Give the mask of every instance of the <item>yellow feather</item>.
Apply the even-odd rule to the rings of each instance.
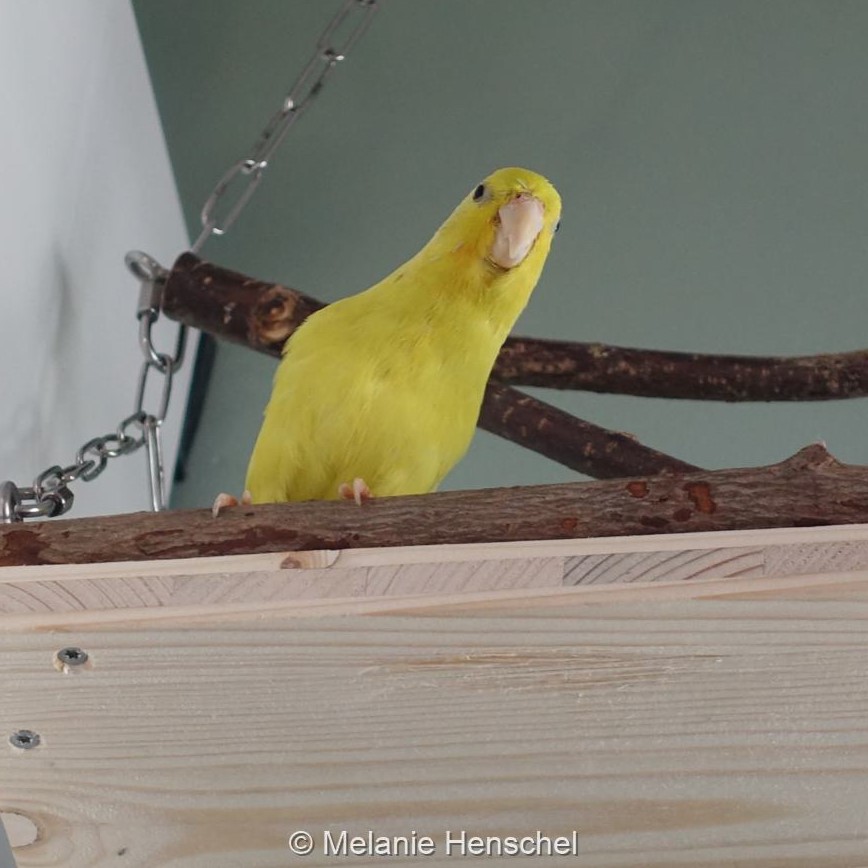
[[[337,498],[339,486],[361,476],[376,496],[432,492],[468,448],[475,428],[486,382],[500,348],[526,304],[542,270],[560,214],[560,196],[545,178],[523,168],[500,169],[483,181],[484,194],[471,192],[419,253],[369,290],[335,303],[314,314],[288,339],[248,470],[247,485],[255,502]],[[543,204],[543,225],[525,258],[511,269],[498,266],[490,258],[503,206],[526,192]]]

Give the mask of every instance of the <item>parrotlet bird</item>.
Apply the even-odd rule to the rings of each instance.
[[[474,187],[429,241],[416,255],[370,289],[336,302],[311,315],[287,341],[249,465],[243,503],[345,498],[360,503],[370,497],[432,492],[468,449],[475,429],[487,380],[501,347],[538,282],[560,219],[561,201],[556,189],[543,176],[523,168],[502,168]],[[229,495],[219,495],[213,511],[238,502]]]

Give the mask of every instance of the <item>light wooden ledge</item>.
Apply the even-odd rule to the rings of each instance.
[[[580,855],[555,865],[814,868],[868,865],[868,524],[811,528],[360,550],[289,552],[192,559],[0,568],[0,810],[19,868],[122,866],[133,868],[266,868],[289,865],[456,864],[445,852],[446,830],[480,836],[578,833]],[[432,837],[437,855],[412,858],[323,856],[323,832]],[[314,834],[315,852],[303,858],[290,853],[286,838],[300,828]],[[23,751],[7,741],[19,729],[39,734],[39,746]],[[56,653],[71,646],[88,654],[82,666],[65,664]]]
[[[653,597],[658,598],[660,586],[691,585],[683,593],[693,596],[695,582],[717,579],[748,580],[755,591],[757,579],[787,579],[868,570],[868,525],[839,526],[589,539],[308,551],[134,562],[32,566],[0,568],[0,631],[39,627],[62,629],[68,624],[108,624],[218,618],[255,613],[258,617],[391,611],[412,601],[412,606],[464,604],[470,599],[499,599],[505,596],[533,597],[582,591],[581,601],[590,602],[589,591],[620,594],[636,600],[643,584],[654,583]]]

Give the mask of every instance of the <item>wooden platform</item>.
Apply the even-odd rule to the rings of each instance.
[[[446,832],[482,836],[578,836],[579,854],[554,861],[596,868],[645,866],[842,868],[868,865],[868,525],[808,529],[239,556],[171,561],[0,569],[0,810],[19,868],[118,866],[149,868],[274,868],[291,865],[454,864],[461,852],[446,853]],[[322,855],[325,829],[333,835],[431,836],[436,854],[412,857]],[[293,856],[286,841],[298,829],[313,835],[314,854]],[[39,736],[33,749],[12,746],[8,737],[24,729]],[[80,666],[56,658],[64,647],[87,652]],[[511,864],[540,864],[546,860],[520,855]]]

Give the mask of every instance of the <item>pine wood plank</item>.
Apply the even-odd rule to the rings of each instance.
[[[829,576],[675,582],[641,588],[621,585],[523,592],[395,598],[393,612],[296,618],[262,612],[216,624],[124,622],[98,631],[85,626],[62,633],[24,628],[0,635],[2,733],[22,726],[39,732],[43,743],[33,751],[0,750],[0,809],[32,821],[38,840],[15,849],[20,868],[109,865],[259,868],[297,864],[285,844],[294,829],[373,831],[383,835],[430,834],[441,846],[445,829],[463,829],[484,835],[579,829],[582,855],[571,863],[593,866],[852,866],[868,864],[868,680],[868,575],[848,573]],[[87,648],[93,666],[65,676],[51,664],[56,649],[71,642]],[[314,854],[302,860],[310,866],[354,863]],[[823,586],[827,599],[804,598],[803,590]],[[396,864],[396,859],[359,859],[359,864]],[[427,864],[454,864],[441,852]]]
[[[626,866],[863,866],[868,864],[868,526],[331,552],[297,553],[80,566],[37,566],[0,569],[0,807],[20,868],[99,866],[267,868],[286,865],[413,864],[413,859],[323,857],[323,830],[431,835],[439,848],[425,863],[448,866],[443,833],[461,828],[480,835],[579,832],[581,854],[571,865]],[[288,852],[285,838],[299,827],[315,834],[316,853],[301,860]],[[11,747],[7,735],[22,727],[40,733],[41,744],[28,752]],[[57,666],[56,651],[72,644],[88,651],[85,667]]]
[[[254,610],[297,601],[374,599],[379,597],[475,594],[619,583],[694,581],[715,578],[789,576],[868,569],[868,526],[838,527],[575,540],[281,553],[109,564],[36,566],[0,568],[0,631],[12,625],[10,618],[60,616],[45,623],[62,624],[63,616],[125,610],[183,610],[183,617]]]

